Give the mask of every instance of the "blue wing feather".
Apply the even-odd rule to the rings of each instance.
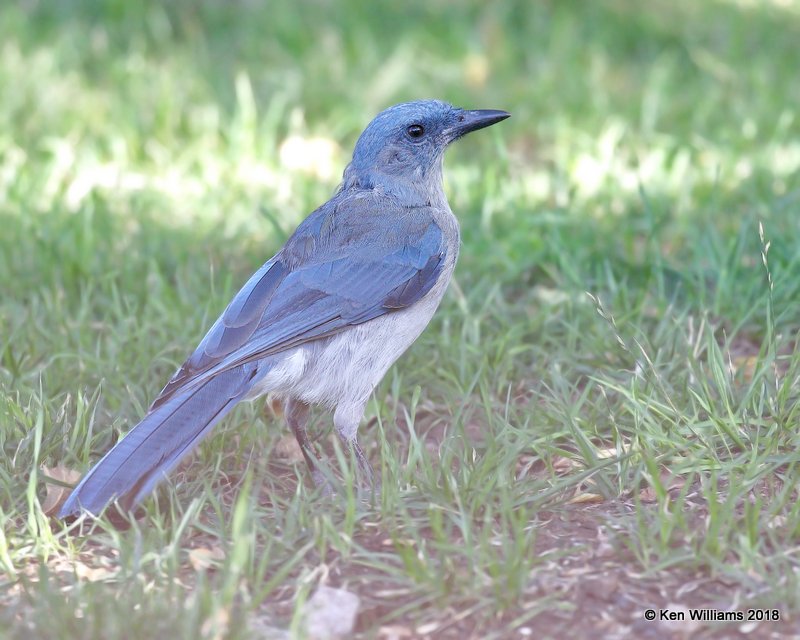
[[[381,216],[376,216],[367,198],[357,201],[330,203],[316,211],[299,226],[282,251],[257,271],[234,298],[192,355],[176,373],[153,404],[155,409],[178,390],[229,369],[338,332],[348,327],[409,306],[428,293],[438,279],[444,265],[445,251],[442,232],[428,208],[387,210],[383,202]],[[386,220],[392,221],[392,229],[385,229]]]
[[[257,320],[261,315],[288,271],[285,265],[279,261],[270,261],[255,274],[235,297],[224,312],[223,319],[225,326],[233,328],[243,326]]]

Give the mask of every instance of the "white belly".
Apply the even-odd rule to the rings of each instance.
[[[280,356],[270,358],[270,369],[248,394],[249,399],[270,392],[283,397],[290,397],[331,409],[344,402],[352,405],[364,403],[393,363],[409,348],[428,324],[440,302],[450,278],[451,267],[426,296],[410,308],[394,312],[348,329],[329,338],[319,340],[288,350]]]

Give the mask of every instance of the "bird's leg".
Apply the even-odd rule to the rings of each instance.
[[[357,440],[358,439],[347,440],[339,434],[345,446],[352,450],[357,462],[359,473],[366,482],[364,484],[371,488],[376,488],[375,476],[370,463]]]
[[[327,494],[331,492],[330,484],[318,467],[319,457],[308,438],[307,428],[310,412],[310,406],[302,401],[291,399],[286,400],[284,410],[287,421],[297,441],[310,472],[315,485]]]
[[[375,476],[370,463],[359,444],[357,440],[357,429],[363,413],[363,406],[356,409],[351,407],[346,409],[340,405],[334,413],[334,425],[340,439],[345,446],[346,451],[352,451],[357,461],[360,484],[365,485],[376,493],[380,493],[380,481],[376,481]]]

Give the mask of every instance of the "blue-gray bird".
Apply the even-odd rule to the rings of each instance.
[[[380,113],[358,138],[352,160],[334,197],[308,216],[282,248],[246,282],[194,351],[159,394],[143,419],[85,475],[60,510],[60,517],[78,515],[82,510],[97,515],[114,500],[122,510],[131,510],[185,457],[238,402],[270,392],[285,402],[285,414],[317,485],[326,483],[306,433],[310,405],[319,405],[333,412],[335,431],[355,455],[360,473],[372,483],[372,470],[358,443],[357,430],[369,397],[388,369],[419,336],[438,307],[453,272],[459,248],[459,228],[441,185],[443,153],[450,143],[468,133],[502,121],[510,115],[500,110],[463,110],[438,100],[401,103]]]

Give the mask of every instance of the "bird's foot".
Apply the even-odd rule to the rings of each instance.
[[[371,501],[380,496],[382,487],[381,480],[377,479],[365,458],[357,459],[355,467],[355,473],[353,477],[354,490],[359,500]],[[337,479],[331,475],[329,469],[322,470],[319,460],[311,469],[311,476],[315,486],[323,497],[329,498],[337,494],[342,489]]]
[[[332,497],[336,493],[330,478],[317,467],[315,467],[311,472],[312,477],[315,487],[319,490],[321,495],[327,498]]]

